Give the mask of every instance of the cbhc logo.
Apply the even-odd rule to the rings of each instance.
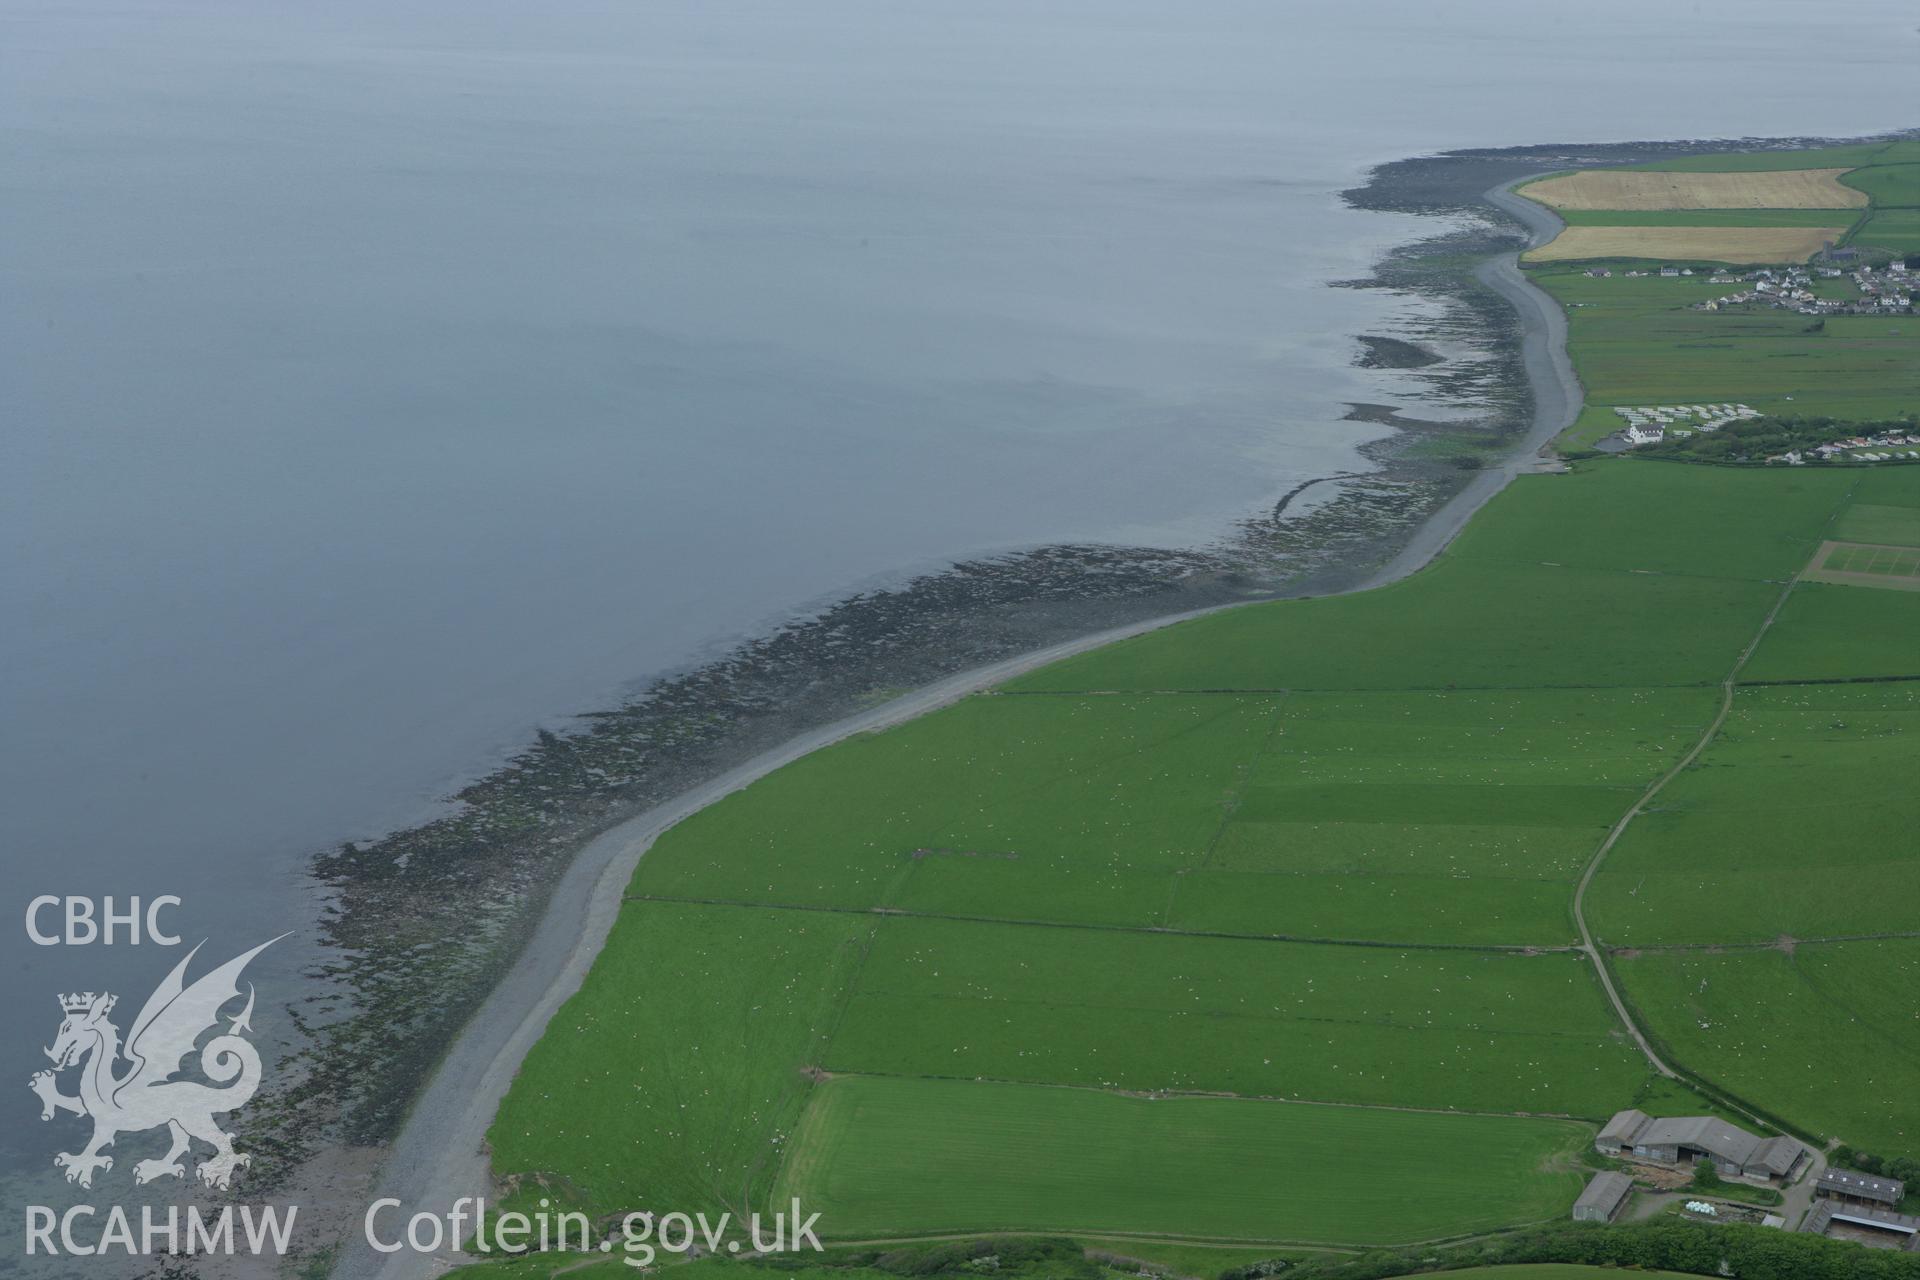
[[[97,911],[95,901],[88,897],[43,895],[33,898],[26,910],[26,933],[36,945],[88,945],[97,941],[105,945],[114,945],[117,932],[124,935],[124,941],[135,946],[142,942],[143,924],[145,939],[162,946],[180,945],[181,938],[163,931],[158,920],[162,909],[182,905],[179,896],[163,895],[149,900],[143,909],[140,897],[128,898],[123,910],[116,910],[114,896],[100,898]],[[56,908],[63,908],[53,919],[53,928],[65,927],[59,932],[42,932],[41,923],[42,914]]]

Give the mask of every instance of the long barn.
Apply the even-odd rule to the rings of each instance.
[[[1763,1138],[1715,1117],[1654,1118],[1641,1111],[1630,1109],[1616,1113],[1596,1138],[1594,1149],[1607,1156],[1675,1166],[1695,1163],[1709,1158],[1722,1175],[1782,1184],[1792,1181],[1811,1157],[1805,1145],[1787,1135]]]

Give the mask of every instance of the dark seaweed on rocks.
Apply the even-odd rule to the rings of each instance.
[[[1532,411],[1531,394],[1520,362],[1518,321],[1506,300],[1473,275],[1473,268],[1492,254],[1512,250],[1522,243],[1518,229],[1487,205],[1478,220],[1449,232],[1394,249],[1367,278],[1337,282],[1337,287],[1379,289],[1436,303],[1422,325],[1422,335],[1463,353],[1456,358],[1407,370],[1441,403],[1475,405],[1480,412],[1479,421],[1454,426],[1460,434],[1501,437],[1523,433]]]
[[[1443,362],[1444,357],[1415,343],[1396,338],[1372,335],[1361,335],[1358,339],[1364,350],[1355,362],[1359,367],[1371,368],[1413,369]]]
[[[299,1160],[318,1140],[377,1143],[393,1132],[435,1061],[518,953],[566,861],[593,835],[809,728],[832,721],[897,692],[1070,637],[1154,616],[1296,590],[1333,590],[1385,556],[1404,527],[1446,496],[1437,479],[1388,471],[1328,479],[1338,490],[1304,518],[1291,509],[1297,491],[1218,547],[1195,552],[1076,544],[963,563],[886,590],[863,593],[743,646],[719,661],[658,682],[626,704],[581,718],[563,731],[545,730],[507,765],[461,791],[455,811],[429,824],[323,854],[313,868],[329,899],[320,925],[327,962],[314,972],[317,993],[293,1011],[306,1039],[290,1073],[298,1079],[254,1111],[266,1122],[255,1146],[284,1165]]]

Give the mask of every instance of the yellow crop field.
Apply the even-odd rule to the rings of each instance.
[[[1666,172],[1615,170],[1590,170],[1544,179],[1521,188],[1521,194],[1554,208],[1576,210],[1729,209],[1798,208],[1858,208],[1868,205],[1868,194],[1836,181],[1847,169],[1829,168],[1747,172]]]
[[[1712,261],[1733,264],[1771,264],[1804,261],[1830,241],[1839,239],[1845,227],[1575,226],[1564,229],[1553,241],[1523,254],[1527,261],[1555,261],[1602,258],[1632,258],[1682,261]]]

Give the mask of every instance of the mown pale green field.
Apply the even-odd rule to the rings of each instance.
[[[1887,579],[1887,585],[1895,585],[1896,580],[1920,578],[1920,548],[1883,546],[1854,543],[1836,543],[1824,550],[1816,572],[1834,580],[1856,580],[1863,575]]]
[[[1298,1242],[1402,1243],[1557,1216],[1566,1210],[1586,1180],[1576,1153],[1590,1138],[1586,1127],[1553,1121],[1468,1117],[1201,1098],[1149,1099],[1085,1090],[924,1080],[837,1078],[819,1088],[778,1189],[816,1209],[839,1237],[856,1238],[922,1230],[1057,1229],[1062,1219],[1097,1229]]]

